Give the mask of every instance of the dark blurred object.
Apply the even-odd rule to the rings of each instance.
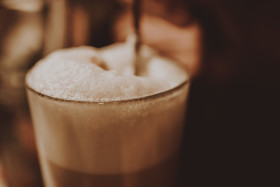
[[[280,31],[279,22],[279,1],[250,1],[246,0],[240,1],[230,0],[226,1],[218,0],[189,0],[184,2],[196,20],[200,23],[203,34],[203,54],[201,74],[193,82],[191,89],[189,101],[187,127],[185,132],[184,151],[180,185],[181,186],[279,186],[278,165],[279,155],[277,150],[279,146],[279,135],[278,130],[279,122],[280,70],[279,35]]]
[[[119,12],[122,11],[123,7],[117,0],[67,0],[67,22],[66,45],[67,47],[72,46],[88,45],[96,47],[102,47],[113,43],[113,24]]]
[[[34,138],[33,130],[29,114],[28,106],[26,100],[24,78],[26,72],[38,59],[42,57],[43,47],[43,35],[45,15],[44,2],[39,0],[20,1],[16,0],[2,0],[0,3],[0,158],[4,177],[8,186],[15,187],[25,186],[38,187],[42,186],[41,178],[37,155]]]

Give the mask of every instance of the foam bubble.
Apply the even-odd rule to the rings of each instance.
[[[40,93],[56,98],[68,100],[96,102],[102,102],[120,100],[124,100],[143,97],[159,93],[175,87],[186,80],[187,76],[186,72],[176,65],[176,63],[169,59],[159,55],[155,51],[145,46],[142,51],[142,63],[139,77],[134,75],[133,52],[132,47],[126,44],[114,44],[114,45],[101,49],[89,47],[80,47],[60,50],[53,53],[38,62],[28,73],[26,78],[26,82],[29,87]]]

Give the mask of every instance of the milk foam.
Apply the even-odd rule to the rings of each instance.
[[[143,97],[159,93],[175,87],[186,80],[187,76],[186,72],[179,67],[176,63],[169,59],[158,54],[150,48],[143,46],[142,55],[142,62],[139,76],[134,76],[133,49],[129,44],[115,44],[106,48],[98,49],[91,47],[80,47],[60,50],[51,54],[37,63],[28,74],[26,78],[26,82],[29,87],[38,92],[51,97],[68,100],[94,102],[100,102],[124,100]]]

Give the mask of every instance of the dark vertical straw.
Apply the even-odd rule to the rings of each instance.
[[[139,73],[139,55],[141,43],[140,30],[140,25],[141,7],[141,0],[134,0],[133,3],[132,8],[133,12],[134,26],[136,36],[135,49],[135,75],[138,75]]]

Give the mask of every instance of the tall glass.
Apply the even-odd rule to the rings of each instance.
[[[84,102],[64,100],[47,96],[33,90],[27,86],[27,92],[33,120],[41,165],[43,174],[44,182],[47,187],[75,186],[120,187],[174,187],[176,182],[177,159],[180,148],[185,110],[186,101],[189,85],[187,80],[174,88],[164,92],[142,98],[99,103],[97,102]]]

